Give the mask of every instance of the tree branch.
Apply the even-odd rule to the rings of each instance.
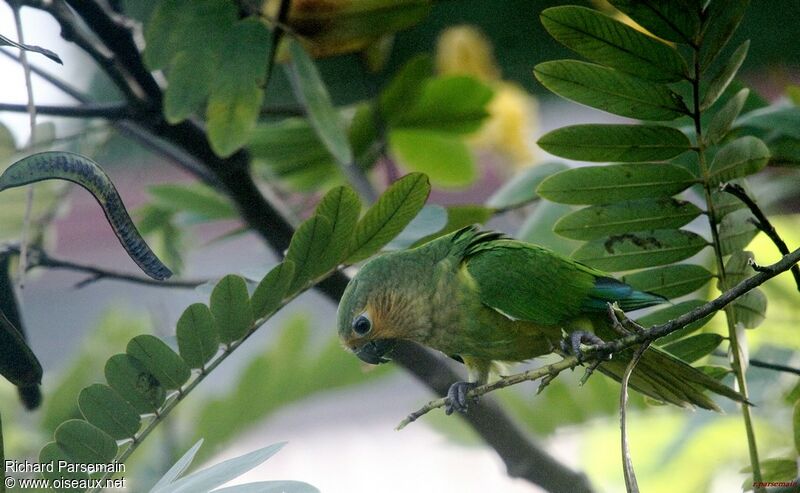
[[[126,103],[101,103],[88,103],[77,106],[67,106],[37,105],[36,110],[38,114],[52,116],[76,118],[103,118],[109,120],[117,120],[127,118],[131,116],[131,111]],[[27,105],[10,103],[0,103],[0,112],[4,111],[21,113],[27,112]]]
[[[774,264],[764,267],[755,275],[742,281],[713,300],[668,322],[589,348],[584,353],[583,362],[593,362],[603,355],[612,354],[637,344],[649,343],[676,331],[721,309],[746,293],[770,279],[788,270],[800,261],[800,247]],[[467,397],[477,397],[493,391],[527,381],[532,381],[547,377],[552,377],[567,369],[573,368],[579,364],[576,356],[567,356],[559,362],[502,378],[492,383],[478,387],[468,392]],[[417,411],[413,412],[400,422],[396,429],[401,429],[430,411],[447,405],[447,398],[441,398],[429,402]]]

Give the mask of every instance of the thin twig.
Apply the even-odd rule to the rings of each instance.
[[[800,247],[775,263],[764,267],[764,271],[742,281],[713,300],[672,320],[606,343],[587,348],[583,355],[583,363],[590,362],[604,355],[616,353],[637,344],[649,343],[676,331],[723,308],[751,290],[783,272],[788,270],[800,260]],[[579,364],[575,356],[569,356],[556,363],[502,378],[493,383],[477,387],[466,394],[468,398],[481,396],[489,392],[527,381],[533,381],[569,368],[573,368]],[[429,402],[417,411],[410,413],[395,429],[401,429],[431,411],[445,406],[448,398],[441,398]]]
[[[750,366],[781,372],[789,373],[796,375],[800,375],[800,368],[797,368],[786,365],[768,362],[754,358],[749,358],[748,362]],[[712,355],[725,358],[728,354],[716,351]]]
[[[75,118],[102,118],[110,120],[116,120],[130,117],[131,112],[129,106],[125,103],[88,103],[78,106],[37,105],[36,110],[37,114],[52,116]],[[27,111],[27,105],[10,103],[0,103],[0,111],[4,111],[21,113]]]
[[[32,247],[30,251],[31,260],[27,270],[39,267],[44,268],[69,270],[89,274],[90,277],[76,284],[76,289],[100,280],[115,280],[151,286],[170,288],[181,288],[192,289],[210,281],[206,279],[192,279],[158,281],[150,278],[113,270],[53,257],[40,248]],[[15,245],[8,245],[1,250],[19,254],[21,249]]]
[[[755,219],[754,223],[757,228],[763,232],[770,238],[782,255],[787,255],[790,251],[788,247],[764,213],[751,197],[747,193],[742,186],[732,183],[724,183],[720,185],[720,190],[728,193],[736,197],[749,208]],[[791,268],[798,291],[800,291],[800,266],[796,265]]]
[[[650,342],[646,342],[637,349],[625,370],[621,382],[620,401],[619,405],[620,419],[621,451],[623,466],[623,472],[627,493],[639,493],[639,489],[635,474],[631,457],[627,435],[627,413],[628,391],[629,380],[634,369],[643,355],[650,345]]]

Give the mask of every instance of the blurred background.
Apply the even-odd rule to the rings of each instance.
[[[408,374],[392,365],[369,368],[341,349],[333,336],[336,305],[312,290],[279,312],[192,394],[128,463],[129,491],[145,491],[198,438],[206,439],[199,457],[214,462],[283,440],[289,443],[274,459],[239,479],[291,479],[307,481],[325,492],[491,491],[538,492],[529,482],[509,478],[499,457],[458,418],[435,411],[400,432],[393,430],[401,419],[435,396]],[[0,400],[7,458],[34,457],[59,423],[76,413],[75,398],[82,387],[102,379],[103,363],[137,333],[152,333],[173,341],[175,322],[188,304],[207,301],[213,281],[232,272],[257,282],[278,260],[260,237],[243,229],[225,198],[195,184],[194,178],[102,119],[69,119],[40,115],[34,147],[85,153],[103,165],[157,253],[184,278],[199,281],[196,289],[154,287],[102,279],[77,287],[88,275],[75,271],[39,268],[30,272],[19,296],[30,344],[44,365],[44,404],[35,413],[22,410],[11,385],[0,381]],[[534,64],[571,55],[547,35],[539,21],[539,13],[557,1],[437,1],[423,21],[396,34],[382,53],[378,70],[365,51],[321,59],[317,62],[334,102],[352,114],[359,102],[375,96],[409,60],[420,54],[430,55],[436,76],[467,74],[494,91],[485,123],[461,140],[471,156],[469,164],[435,175],[427,218],[441,229],[458,205],[468,218],[480,217],[497,190],[512,177],[554,161],[534,143],[542,133],[567,124],[616,120],[612,117],[550,96],[531,74]],[[722,416],[655,406],[634,395],[629,422],[633,457],[642,491],[738,491],[746,480],[747,451],[740,414],[726,401]],[[616,383],[595,375],[581,388],[578,372],[563,375],[538,396],[535,385],[521,385],[492,394],[536,442],[569,467],[586,473],[598,491],[622,491]],[[47,251],[55,257],[134,274],[137,268],[122,251],[94,198],[78,187],[50,182],[37,185],[34,215],[53,215],[44,232]],[[800,82],[800,3],[796,0],[752,4],[732,44],[749,38],[752,46],[739,78],[766,102],[792,104],[786,89]],[[324,190],[341,181],[325,164],[293,165],[271,146],[298,105],[282,70],[277,70],[265,94],[268,111],[251,141],[255,174],[264,192],[279,197],[294,218],[305,218]],[[52,49],[63,58],[63,68],[33,55],[31,61],[96,101],[114,101],[119,95],[89,57],[59,36],[59,26],[47,13],[23,7],[22,16],[26,42]],[[751,368],[748,373],[762,458],[783,456],[791,449],[790,406],[800,391],[796,375]],[[791,278],[784,274],[763,287],[770,302],[766,322],[748,334],[750,356],[782,364],[800,367],[800,311]],[[767,168],[750,187],[792,249],[800,245],[800,167]],[[579,243],[553,235],[550,227],[569,207],[537,202],[488,218],[487,226],[568,254]],[[11,133],[0,144],[0,168],[12,163],[30,140],[26,113],[0,110],[0,124]],[[24,208],[24,190],[0,193],[0,241],[18,241]],[[0,103],[26,103],[25,81],[19,63],[0,56]],[[403,158],[399,145],[394,156],[380,158],[370,179],[382,189],[392,177],[426,165]],[[71,105],[74,101],[35,75],[32,86],[37,105]],[[208,197],[206,211],[196,203],[186,211],[174,197],[171,186],[192,187]],[[760,234],[749,245],[762,265],[779,258],[771,243]],[[127,1],[123,11],[145,24],[155,2]],[[16,40],[12,11],[0,3],[0,33]],[[724,333],[724,321],[717,316],[703,330]],[[297,163],[310,163],[313,147],[306,155],[291,154]]]

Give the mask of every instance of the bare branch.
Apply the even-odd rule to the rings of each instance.
[[[634,470],[629,448],[627,430],[627,413],[628,391],[629,380],[634,369],[643,355],[650,345],[650,342],[646,342],[637,349],[625,370],[621,381],[620,402],[619,406],[620,416],[621,450],[623,466],[623,475],[628,493],[639,493],[639,489]]]
[[[87,103],[79,106],[67,106],[37,105],[36,108],[37,113],[42,115],[77,118],[102,118],[110,120],[116,120],[130,117],[131,111],[126,103]],[[27,105],[10,103],[0,103],[0,112],[4,111],[21,113],[27,111]]]

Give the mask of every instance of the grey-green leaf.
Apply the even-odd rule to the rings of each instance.
[[[171,466],[169,470],[165,473],[161,477],[151,489],[151,493],[166,487],[172,483],[181,475],[182,475],[191,464],[200,448],[204,440],[200,439],[184,454]]]
[[[759,171],[765,167],[769,159],[770,153],[766,145],[758,138],[751,136],[745,136],[723,146],[714,157],[710,167],[710,183],[715,184],[750,175]]]
[[[614,161],[629,162],[660,161],[672,158],[690,149],[691,144],[687,137],[678,129],[664,126],[652,125],[586,124],[559,128],[544,135],[538,141],[538,145],[545,151],[564,158],[600,162]]]
[[[344,165],[349,165],[353,160],[353,153],[348,139],[338,112],[333,105],[324,83],[313,61],[299,42],[290,37],[286,40],[292,59],[291,63],[288,67],[289,76],[296,96],[303,104],[307,111],[310,122],[324,144],[338,162]]]
[[[645,270],[624,276],[621,280],[639,290],[654,293],[669,299],[677,298],[695,291],[705,285],[713,278],[713,274],[705,268],[699,265],[689,264],[676,264]]]
[[[356,193],[350,187],[340,186],[329,191],[318,204],[315,214],[327,217],[331,225],[331,232],[327,247],[319,261],[318,266],[313,275],[319,275],[339,265],[347,254],[360,213],[361,203]]]
[[[322,265],[320,261],[324,256],[331,238],[333,229],[331,223],[326,216],[316,214],[303,222],[297,229],[293,236],[285,258],[294,263],[295,267],[294,275],[287,294],[291,295],[304,288],[318,276],[324,272],[320,269]]]
[[[660,82],[675,82],[684,78],[687,71],[685,62],[675,49],[660,41],[595,10],[578,6],[561,6],[545,9],[541,14],[542,24],[555,39],[582,56],[592,61],[644,79]]]
[[[626,14],[639,24],[652,33],[659,37],[670,41],[687,44],[694,40],[700,30],[700,11],[701,3],[696,0],[609,0],[612,5]]]
[[[747,278],[756,274],[750,263],[754,257],[752,252],[739,250],[732,253],[724,266],[725,274],[725,282],[717,281],[717,288],[721,291],[726,291]]]
[[[744,106],[750,91],[746,87],[731,97],[713,116],[708,126],[707,135],[708,140],[713,144],[718,144],[727,134]]]
[[[704,95],[700,108],[702,110],[710,108],[725,91],[735,76],[745,59],[749,48],[749,39],[738,47],[727,62],[714,77],[709,84]]]
[[[732,304],[735,322],[742,324],[746,328],[750,329],[758,327],[765,319],[765,315],[767,307],[767,298],[761,289],[755,289],[746,293],[740,297]]]
[[[281,302],[286,295],[290,285],[294,278],[295,265],[293,261],[286,259],[273,268],[261,281],[254,292],[251,301],[253,311],[255,318],[259,319],[271,314],[279,307]]]
[[[186,308],[177,323],[176,334],[180,355],[190,368],[202,368],[217,353],[220,341],[219,334],[213,315],[207,306],[201,303],[195,303]]]
[[[116,440],[122,440],[133,437],[139,429],[141,422],[140,416],[132,406],[110,387],[102,384],[93,384],[83,389],[78,396],[78,403],[81,413],[88,422],[100,429]]]
[[[659,83],[647,81],[598,65],[572,60],[559,60],[540,63],[534,69],[535,77],[551,91],[563,97],[582,104],[618,115],[644,120],[667,121],[686,115],[688,111],[681,98],[667,86]]]
[[[210,299],[210,309],[214,316],[219,331],[220,341],[226,345],[243,337],[250,329],[254,321],[253,313],[245,281],[239,276],[230,274],[226,276],[219,281],[212,293]]]
[[[490,196],[486,203],[487,206],[500,209],[509,208],[513,208],[531,201],[537,198],[537,188],[544,179],[560,171],[567,169],[567,166],[561,162],[547,162],[523,169],[506,182],[495,192]]]
[[[138,232],[111,180],[99,165],[86,157],[73,153],[52,151],[34,154],[16,162],[6,169],[0,177],[0,191],[50,179],[59,179],[71,181],[81,186],[91,193],[103,210],[109,223],[120,242],[128,254],[147,275],[157,280],[165,280],[173,274],[154,254]]]
[[[751,222],[751,214],[749,210],[742,209],[731,213],[723,218],[719,225],[719,239],[722,255],[727,256],[745,248],[757,234],[758,230],[755,225]]]
[[[590,240],[617,234],[647,230],[678,228],[686,224],[698,216],[702,211],[695,205],[689,202],[670,198],[660,198],[656,199],[643,199],[619,202],[605,205],[597,205],[581,209],[564,216],[555,224],[554,231],[559,234],[568,238],[583,240]]]
[[[48,442],[41,450],[39,454],[39,464],[59,464],[61,460],[65,463],[74,463],[72,457],[65,452],[56,442]],[[52,481],[63,479],[88,481],[89,475],[85,472],[76,469],[61,471],[54,467],[52,471],[46,470],[42,472],[42,476]],[[75,489],[59,488],[54,489],[58,492],[71,492]]]
[[[426,175],[419,173],[410,173],[397,181],[388,188],[357,224],[350,253],[347,259],[347,263],[355,263],[370,256],[378,251],[405,228],[423,207],[430,192],[430,185]]]
[[[130,403],[139,414],[154,413],[163,403],[166,396],[166,391],[152,374],[137,360],[127,354],[115,354],[106,363],[104,373],[108,384],[123,397],[126,401]]]
[[[71,457],[75,462],[85,464],[102,464],[111,462],[116,455],[117,445],[113,438],[100,429],[86,421],[78,419],[73,419],[63,422],[54,432],[55,441],[67,455]]]
[[[163,387],[169,390],[179,389],[187,382],[191,374],[189,368],[182,358],[157,337],[148,334],[144,334],[135,337],[129,341],[125,352],[140,361],[150,373],[156,377]]]
[[[572,255],[574,259],[601,270],[612,271],[620,271],[662,265],[679,261],[691,257],[709,244],[704,238],[692,232],[681,230],[656,230],[636,233],[621,234],[604,239],[591,241],[578,248]]]
[[[560,172],[546,178],[539,186],[537,191],[542,197],[555,202],[574,204],[602,204],[637,199],[670,197],[684,190],[697,180],[686,168],[671,164],[641,163],[602,166],[592,166],[576,168]]]
[[[713,333],[698,334],[666,344],[662,346],[663,349],[688,363],[691,363],[709,354],[720,345],[723,339],[721,335]]]

